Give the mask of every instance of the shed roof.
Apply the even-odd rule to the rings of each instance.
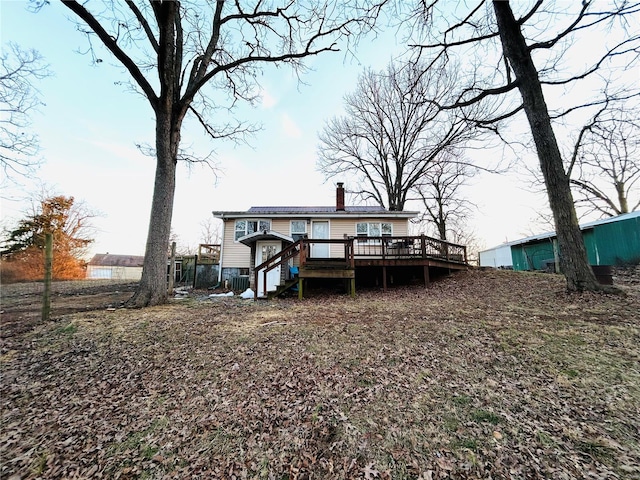
[[[97,254],[89,261],[88,265],[101,266],[137,267],[142,267],[144,262],[144,256],[123,255],[111,254],[107,253],[105,254]]]
[[[580,224],[580,230],[586,230],[601,225],[622,221],[638,217],[640,217],[640,211],[635,211],[613,217],[610,217]],[[521,239],[509,242],[506,242],[498,246],[482,251],[485,252],[508,246],[520,245],[541,240],[552,238],[556,236],[556,232],[552,231],[536,235],[525,237]]]

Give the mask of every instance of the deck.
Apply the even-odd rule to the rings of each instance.
[[[349,237],[341,240],[331,239],[324,240],[303,238],[285,248],[278,254],[255,268],[254,275],[254,286],[261,282],[266,285],[267,272],[279,266],[288,264],[291,259],[298,265],[298,273],[296,278],[284,278],[281,286],[275,293],[270,291],[270,295],[277,295],[293,286],[297,287],[299,298],[303,298],[305,281],[309,279],[342,279],[346,282],[350,295],[355,296],[355,283],[357,275],[371,269],[380,270],[383,289],[387,289],[388,272],[399,267],[421,267],[425,286],[430,282],[430,269],[464,270],[468,268],[466,247],[426,236],[386,237]],[[332,253],[330,257],[317,258],[312,256],[313,245],[328,244]]]

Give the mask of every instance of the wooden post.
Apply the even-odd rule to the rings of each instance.
[[[386,266],[384,266],[382,267],[383,285],[383,291],[386,292],[387,290],[387,271]]]
[[[197,283],[196,281],[197,277],[197,273],[198,259],[198,255],[194,255],[194,270],[193,287],[195,290]]]
[[[53,264],[53,236],[50,232],[45,235],[45,246],[44,269],[44,288],[42,310],[42,320],[45,321],[49,320],[50,313],[51,299],[52,266]]]
[[[429,269],[428,265],[426,265],[422,268],[424,268],[424,276],[425,288],[429,286],[430,281],[429,274]]]
[[[253,271],[254,277],[254,286],[253,284],[254,290],[254,300],[257,300],[258,298],[258,289],[259,275],[259,271],[254,268],[254,273]]]
[[[299,277],[298,282],[298,299],[301,300],[303,299],[303,289],[304,279],[303,279]]]
[[[267,285],[267,268],[266,266],[263,270],[263,295],[267,297],[268,297],[268,294],[266,289]]]
[[[171,252],[169,270],[168,286],[167,291],[170,296],[173,291],[175,276],[175,262],[176,242],[172,242],[171,247]]]

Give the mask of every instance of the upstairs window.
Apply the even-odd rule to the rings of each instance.
[[[290,232],[291,236],[295,242],[307,235],[307,224],[305,220],[292,220],[290,223]]]
[[[235,225],[235,241],[244,236],[258,231],[271,230],[271,224],[270,220],[236,220]]]

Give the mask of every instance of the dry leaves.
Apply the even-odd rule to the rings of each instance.
[[[388,291],[359,292],[358,299],[323,294],[308,299],[265,302],[197,299],[139,311],[98,311],[73,314],[15,337],[2,355],[0,478],[216,478],[315,479],[640,478],[640,304],[637,286],[629,287],[627,297],[564,294],[562,278],[550,275],[473,271],[444,279],[428,288],[406,287]]]

